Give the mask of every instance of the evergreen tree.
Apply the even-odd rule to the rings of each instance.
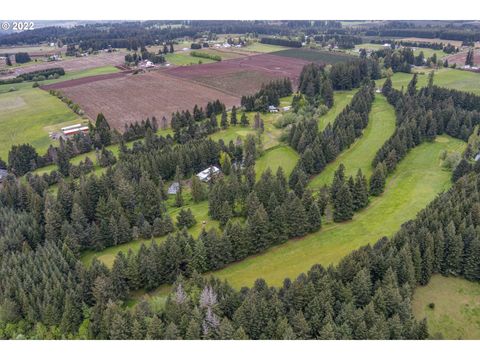
[[[230,123],[232,126],[236,126],[238,121],[237,118],[237,110],[236,106],[233,106],[231,112]]]
[[[352,196],[350,192],[350,189],[347,183],[343,183],[336,195],[333,199],[333,218],[335,222],[340,222],[353,219],[353,203]]]
[[[247,117],[245,112],[243,112],[241,118],[240,122],[241,126],[246,127],[249,125],[249,121]]]
[[[370,179],[370,194],[373,196],[378,196],[383,193],[385,186],[386,178],[385,165],[382,163],[378,163]]]
[[[196,175],[193,175],[191,179],[191,193],[193,201],[196,203],[203,201],[206,197],[206,190],[203,184],[200,180]]]
[[[195,225],[196,224],[196,220],[190,208],[186,208],[188,209],[181,209],[177,216],[177,227],[178,229],[189,228]]]

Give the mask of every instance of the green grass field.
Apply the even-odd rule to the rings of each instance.
[[[189,65],[202,63],[203,64],[215,62],[217,61],[209,59],[208,58],[204,58],[194,57],[190,55],[190,52],[176,52],[174,53],[169,53],[165,55],[166,61],[174,65],[185,66]]]
[[[69,109],[68,106],[57,98],[38,88],[32,88],[32,82],[25,82],[23,83],[8,85],[0,85],[0,158],[7,159],[8,153],[12,145],[16,144],[29,143],[34,146],[39,154],[43,154],[52,142],[47,133],[52,130],[52,127],[60,127],[66,124],[71,124],[74,122],[78,122],[79,116]],[[115,72],[119,70],[111,66],[108,66],[99,68],[69,73],[59,79],[43,81],[42,84],[46,84],[95,75]],[[9,93],[11,87],[18,90]]]
[[[334,173],[340,164],[344,164],[346,168],[345,176],[355,175],[360,167],[365,176],[370,177],[372,170],[371,164],[378,150],[393,133],[395,129],[395,114],[393,108],[382,95],[376,94],[369,117],[369,123],[367,127],[360,138],[355,141],[350,148],[344,151],[318,175],[311,180],[309,186],[314,189],[318,189],[325,185],[330,185],[333,179]]]
[[[56,124],[74,120],[79,117],[65,104],[57,98],[44,91],[37,88],[28,88],[0,95],[0,125],[1,129],[0,134],[0,157],[6,160],[10,149],[15,144],[29,143],[35,147],[40,154],[43,154],[51,143],[48,133],[45,129],[45,127]]]
[[[438,86],[464,91],[471,92],[480,95],[480,74],[471,72],[453,69],[440,69],[435,71],[434,84]],[[402,86],[406,89],[408,84],[412,78],[413,74],[399,73],[395,73],[392,77],[393,86],[400,90]],[[428,84],[428,70],[418,74],[418,78],[417,89]],[[376,81],[377,85],[381,87],[386,79],[381,79]]]
[[[351,101],[354,95],[359,89],[354,89],[347,91],[338,91],[334,92],[334,104],[330,110],[324,115],[319,118],[318,123],[319,130],[324,130],[329,123],[333,123],[335,119],[341,112]]]
[[[256,160],[255,168],[257,179],[259,179],[264,171],[269,167],[274,175],[280,165],[283,169],[287,179],[295,166],[299,158],[298,154],[295,150],[290,147],[286,145],[280,145],[265,152],[260,158]]]
[[[309,270],[312,265],[321,264],[325,266],[336,263],[353,250],[365,245],[374,243],[383,236],[391,236],[399,229],[401,224],[411,219],[440,193],[451,186],[450,173],[442,168],[439,156],[444,149],[461,151],[466,147],[464,142],[441,135],[435,142],[425,143],[413,149],[401,162],[394,173],[388,178],[386,190],[382,196],[372,199],[368,207],[355,215],[353,220],[342,224],[335,223],[327,224],[319,231],[299,239],[293,239],[282,245],[269,249],[265,253],[245,259],[212,274],[227,281],[234,287],[251,286],[257,278],[262,277],[272,286],[280,286],[286,277],[295,278],[301,273]]]
[[[436,339],[480,339],[480,284],[459,278],[434,275],[426,286],[419,287],[415,290],[412,303],[412,306],[415,317],[419,320],[426,318],[430,337]],[[428,305],[432,303],[434,304],[433,310]]]
[[[275,45],[265,44],[258,42],[254,42],[243,48],[241,49],[244,50],[253,52],[266,53],[274,52],[288,49],[287,47],[279,46]]]

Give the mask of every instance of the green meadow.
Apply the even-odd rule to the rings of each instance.
[[[7,160],[9,150],[13,144],[29,143],[34,146],[39,154],[43,154],[52,142],[47,133],[54,128],[58,128],[66,124],[71,124],[75,122],[80,122],[79,116],[74,113],[65,103],[45,91],[38,88],[32,88],[32,82],[26,82],[18,84],[0,85],[0,158]],[[40,83],[46,84],[89,76],[119,71],[115,67],[108,66],[99,68],[69,73],[55,80],[48,80]],[[16,91],[9,91],[12,87]]]
[[[293,239],[281,245],[271,248],[263,253],[233,264],[211,274],[229,282],[233,287],[252,286],[255,280],[260,277],[264,279],[272,286],[280,286],[286,277],[295,278],[302,272],[306,272],[315,264],[321,264],[325,266],[336,263],[352,251],[368,244],[372,244],[383,236],[392,236],[403,223],[411,219],[440,193],[451,186],[450,172],[442,169],[440,155],[444,150],[461,151],[465,148],[465,142],[445,136],[440,136],[433,142],[425,143],[413,149],[409,153],[399,164],[395,172],[388,178],[385,191],[380,197],[372,198],[369,205],[362,211],[355,214],[353,220],[347,222],[326,224],[317,232],[298,239]]]
[[[447,339],[451,340],[462,339],[480,339],[480,284],[475,282],[471,282],[464,279],[453,277],[446,277],[439,275],[434,275],[426,286],[422,286],[415,289],[412,304],[413,312],[418,321],[427,318],[427,323],[429,334],[432,339]]]
[[[369,177],[373,170],[371,164],[377,152],[384,143],[393,133],[395,129],[395,114],[393,108],[382,95],[377,93],[369,116],[369,122],[361,137],[354,142],[350,148],[344,151],[331,163],[329,163],[323,171],[312,179],[309,185],[312,189],[317,189],[325,185],[330,185],[333,178],[334,173],[341,163],[345,166],[346,170],[345,172],[346,176],[355,175],[360,168],[365,176]]]

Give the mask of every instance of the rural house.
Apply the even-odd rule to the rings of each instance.
[[[200,172],[196,175],[200,180],[204,182],[208,182],[215,176],[219,174],[220,174],[220,170],[218,167],[214,166],[210,166],[210,167]]]
[[[268,109],[270,113],[276,113],[278,112],[278,108],[272,105],[269,105]]]

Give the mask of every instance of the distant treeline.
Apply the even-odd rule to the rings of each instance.
[[[62,76],[66,74],[63,68],[57,67],[59,68],[53,68],[25,73],[14,78],[10,79],[0,80],[0,85],[18,83],[25,81],[39,81],[47,79],[51,76]]]
[[[372,29],[365,31],[365,36],[394,37],[408,37],[431,38],[439,38],[447,40],[453,40],[469,42],[476,41],[480,41],[480,30],[470,29],[432,28],[403,28],[399,29],[391,28],[381,28],[377,29]]]
[[[330,42],[337,46],[341,49],[352,49],[356,47],[354,46],[363,42],[361,37],[352,35],[332,34],[323,34],[321,35],[315,35],[314,40],[318,42],[325,43]]]
[[[375,44],[394,44],[397,46],[413,47],[422,48],[429,48],[435,50],[442,50],[446,53],[452,53],[457,52],[460,50],[453,45],[449,43],[445,45],[443,42],[424,42],[408,41],[400,40],[400,41],[388,39],[382,39],[378,40],[374,39],[369,42]]]
[[[293,40],[278,38],[261,38],[260,42],[266,44],[275,45],[298,48],[302,47],[302,43],[301,42],[297,40]]]
[[[280,24],[266,21],[148,21],[144,22],[101,23],[80,25],[71,28],[59,27],[43,27],[26,32],[14,33],[0,37],[0,45],[32,44],[46,42],[52,39],[60,40],[65,44],[80,44],[82,49],[100,50],[111,47],[116,48],[126,48],[134,51],[142,46],[159,44],[183,37],[200,38],[206,33],[227,34],[258,34],[287,36],[294,35],[297,31],[302,31],[308,34],[315,34],[330,28],[341,28],[340,22],[332,21],[285,21]],[[173,24],[182,26],[168,26]]]

